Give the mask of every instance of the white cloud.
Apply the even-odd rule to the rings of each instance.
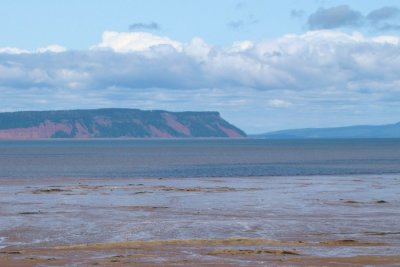
[[[38,48],[36,51],[36,52],[41,53],[51,52],[55,53],[59,53],[67,51],[65,47],[55,44],[42,48]]]
[[[212,49],[212,47],[205,42],[202,38],[196,37],[192,39],[192,41],[188,44],[184,45],[184,53],[200,61],[205,60],[207,60]]]
[[[379,36],[371,39],[374,41],[374,42],[382,44],[386,44],[399,46],[400,44],[400,37],[398,36],[388,36],[382,35],[384,36]]]
[[[357,32],[350,34],[328,30],[307,32],[300,35],[286,35],[273,40],[258,42],[244,41],[235,43],[230,46],[220,48],[208,44],[198,36],[188,43],[181,43],[170,38],[142,32],[104,32],[101,43],[86,51],[67,51],[63,46],[53,45],[31,51],[14,48],[0,48],[0,66],[3,72],[0,81],[0,85],[5,85],[18,87],[41,86],[75,88],[96,88],[100,90],[111,87],[188,89],[211,88],[224,88],[229,91],[233,88],[253,88],[259,90],[323,90],[329,87],[341,91],[351,88],[362,88],[374,83],[377,88],[399,80],[400,62],[398,58],[400,42],[398,36],[383,36],[367,37]],[[21,53],[29,56],[20,57]]]
[[[288,101],[280,99],[273,99],[268,102],[271,107],[279,108],[284,107],[288,107],[292,105],[292,103]]]
[[[148,50],[153,47],[163,45],[167,45],[172,47],[179,51],[183,50],[182,49],[182,44],[167,37],[160,36],[154,35],[150,33],[144,32],[117,32],[105,31],[102,36],[102,42],[99,44],[93,47],[94,49],[98,48],[102,48],[111,49],[116,52],[122,53],[131,52],[144,51]]]
[[[233,45],[226,50],[230,52],[232,53],[239,52],[243,52],[250,49],[254,47],[254,43],[248,40],[244,41],[242,41],[233,43]]]
[[[26,54],[43,53],[50,52],[55,53],[59,53],[67,51],[65,47],[55,44],[33,50],[22,49],[13,47],[0,47],[0,54],[17,54],[15,55],[22,54]]]
[[[0,47],[0,55],[1,53],[10,54],[18,54],[29,53],[29,50],[21,49],[13,47]]]

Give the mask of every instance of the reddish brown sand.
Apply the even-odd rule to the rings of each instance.
[[[242,239],[204,240],[174,240],[152,241],[138,241],[89,244],[18,250],[3,250],[0,255],[0,266],[18,266],[22,267],[33,266],[72,266],[77,263],[81,266],[214,266],[336,266],[400,266],[400,256],[388,256],[370,255],[347,257],[317,257],[301,253],[308,247],[318,247],[325,246],[325,243],[314,244],[298,241],[282,241],[258,239]],[[330,242],[328,246],[375,246],[376,244],[343,241]],[[275,247],[290,247],[290,249],[279,249]]]

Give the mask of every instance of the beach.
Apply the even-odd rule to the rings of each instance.
[[[250,266],[400,266],[399,194],[400,176],[395,174],[380,175],[292,176],[176,178],[130,178],[97,179],[93,178],[33,179],[22,178],[3,179],[0,191],[0,266],[133,266]]]
[[[302,0],[263,1],[259,0],[176,0],[120,1],[15,0],[2,2],[0,55],[0,267],[292,267],[400,267],[400,64],[400,0]]]

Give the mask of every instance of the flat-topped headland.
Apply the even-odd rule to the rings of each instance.
[[[160,110],[148,110],[113,108],[105,109],[83,110],[32,111],[27,111],[0,113],[0,139],[33,139],[56,138],[197,138],[201,137],[206,138],[232,138],[245,137],[246,135],[243,131],[223,119],[218,112],[172,112]]]

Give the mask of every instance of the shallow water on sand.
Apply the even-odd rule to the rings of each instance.
[[[395,266],[400,260],[400,189],[400,140],[189,140],[64,140],[60,141],[0,141],[0,266],[116,266],[133,266],[151,266],[159,264],[166,266],[283,266],[328,266],[363,266],[367,264],[378,266]]]
[[[321,256],[344,256],[376,254],[381,255],[400,255],[399,196],[400,176],[396,175],[374,176],[357,176],[302,177],[222,178],[115,179],[111,181],[105,179],[29,180],[5,180],[0,190],[0,237],[0,246],[11,248],[34,247],[45,247],[102,242],[113,242],[133,240],[210,239],[222,239],[234,237],[257,238],[292,241],[317,242],[348,239],[366,242],[384,242],[386,246],[344,247],[335,249],[320,247],[303,249],[305,253]]]

